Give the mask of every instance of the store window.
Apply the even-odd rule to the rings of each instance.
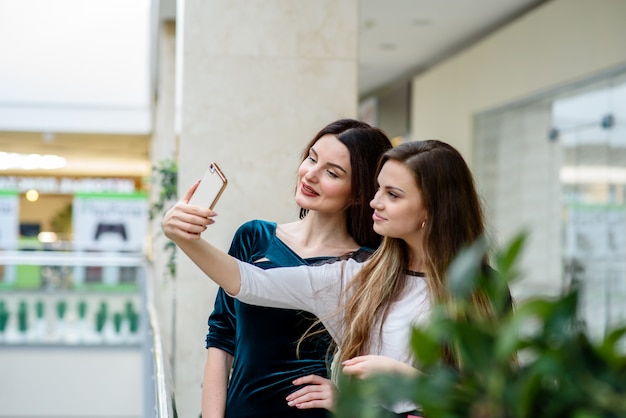
[[[582,288],[580,314],[591,335],[601,336],[605,331],[626,320],[626,229],[626,71],[564,89],[557,92],[478,115],[476,119],[476,138],[475,169],[478,186],[484,198],[493,234],[499,241],[504,241],[523,229],[530,232],[522,262],[524,278],[514,286],[515,296],[553,295],[575,282]]]

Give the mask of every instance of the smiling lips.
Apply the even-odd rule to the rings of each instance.
[[[374,213],[372,216],[373,222],[382,221],[387,220],[375,212]]]
[[[304,195],[309,196],[318,196],[319,194],[312,188],[304,183],[302,183],[301,186],[301,191]]]

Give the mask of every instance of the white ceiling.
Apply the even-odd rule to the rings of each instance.
[[[153,0],[116,0],[96,1],[74,0],[0,0],[0,130],[11,131],[128,133],[147,134],[151,131],[150,36],[151,13]]]
[[[410,77],[467,46],[530,9],[546,2],[545,0],[360,0],[359,35],[359,89],[361,96],[365,96],[397,81],[406,81]]]

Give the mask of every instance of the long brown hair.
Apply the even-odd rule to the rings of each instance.
[[[358,245],[374,249],[379,245],[381,237],[373,231],[372,224],[373,209],[369,207],[369,202],[375,191],[375,184],[374,180],[378,161],[384,152],[389,150],[392,146],[390,141],[383,131],[364,122],[352,119],[340,119],[329,124],[319,131],[306,146],[302,155],[302,162],[306,159],[312,146],[322,137],[328,134],[333,135],[348,148],[350,156],[351,172],[351,197],[352,203],[347,211],[347,226],[348,232]],[[300,218],[302,219],[308,211],[300,208]]]
[[[470,170],[458,151],[446,143],[434,140],[404,143],[386,152],[381,159],[377,173],[389,159],[402,163],[413,173],[415,182],[422,195],[423,203],[429,216],[424,228],[425,276],[433,303],[449,301],[445,283],[446,272],[453,259],[463,247],[472,243],[485,233],[483,212]],[[376,327],[380,338],[383,324],[392,303],[397,300],[405,287],[407,278],[406,271],[409,265],[409,251],[404,239],[383,237],[382,243],[360,272],[350,281],[346,290],[350,296],[345,306],[345,329],[340,344],[340,361],[366,354],[375,338]],[[490,305],[484,297],[476,294],[475,302],[486,314],[490,314]]]

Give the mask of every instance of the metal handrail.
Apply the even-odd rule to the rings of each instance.
[[[148,367],[152,368],[154,389],[151,400],[154,406],[154,418],[172,418],[176,417],[175,408],[169,382],[170,375],[167,366],[165,353],[162,344],[162,337],[157,312],[154,303],[152,283],[153,273],[151,266],[148,262],[145,269],[146,275],[145,285],[146,309],[146,313],[148,318],[149,334],[151,334],[151,340],[146,342],[151,349],[152,362]]]
[[[167,376],[165,366],[165,358],[161,343],[161,338],[156,311],[153,305],[149,302],[147,309],[152,336],[152,348],[154,375],[155,393],[155,417],[160,418],[174,418],[173,407],[169,393],[167,382]]]
[[[43,264],[77,266],[89,266],[93,265],[104,266],[113,265],[122,267],[131,266],[142,266],[146,257],[141,253],[98,252],[52,251],[0,251],[0,263],[7,265],[39,265]]]

